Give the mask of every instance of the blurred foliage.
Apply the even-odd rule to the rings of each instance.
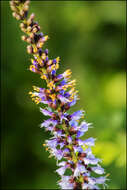
[[[126,158],[125,140],[126,136],[125,131],[125,42],[125,1],[72,1],[55,1],[31,1],[30,12],[36,13],[36,19],[40,24],[44,33],[49,35],[50,39],[45,46],[49,48],[51,57],[61,56],[61,60],[60,73],[69,67],[73,73],[73,78],[77,78],[77,89],[79,90],[80,100],[72,110],[76,110],[82,108],[86,110],[86,121],[92,122],[94,127],[90,129],[84,138],[93,136],[97,138],[94,150],[95,154],[103,160],[102,165],[105,169],[107,173],[110,173],[109,189],[126,189],[126,176],[125,172]],[[39,124],[44,120],[44,116],[39,111],[38,106],[32,102],[28,94],[33,85],[43,86],[44,84],[35,73],[31,73],[28,69],[30,62],[30,57],[26,52],[26,44],[21,41],[20,37],[22,33],[18,26],[19,24],[12,16],[8,1],[1,1],[2,15],[1,19],[2,23],[2,44],[1,49],[2,61],[1,68],[2,90],[1,94],[2,114],[2,164],[3,188],[20,189],[35,189],[58,188],[56,182],[59,178],[55,172],[56,167],[56,163],[54,159],[48,159],[49,155],[42,146],[44,140],[50,138],[50,134],[39,128]]]

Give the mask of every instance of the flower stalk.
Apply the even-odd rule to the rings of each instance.
[[[12,14],[16,19],[21,21],[20,26],[21,30],[26,34],[21,37],[21,39],[29,44],[27,47],[27,52],[33,56],[29,70],[38,74],[39,74],[41,79],[46,81],[47,87],[43,88],[33,86],[33,91],[29,92],[33,101],[37,104],[45,104],[47,105],[45,109],[40,108],[40,111],[49,118],[41,124],[42,129],[44,127],[46,131],[50,131],[52,135],[52,139],[46,140],[44,145],[49,152],[50,153],[50,157],[54,156],[57,161],[57,166],[60,167],[55,171],[62,177],[58,183],[62,189],[99,189],[101,184],[105,187],[106,176],[96,177],[96,174],[101,175],[105,173],[103,168],[99,165],[100,159],[96,158],[92,153],[91,146],[94,146],[95,139],[92,137],[82,141],[81,137],[87,132],[91,125],[83,120],[84,116],[84,111],[82,110],[77,111],[71,114],[68,113],[68,110],[74,105],[78,99],[77,90],[75,90],[75,80],[71,80],[71,70],[69,69],[61,74],[56,74],[59,67],[60,58],[50,59],[48,55],[48,49],[43,49],[44,44],[50,38],[47,36],[40,32],[40,27],[38,23],[34,20],[35,16],[33,12],[28,18],[29,0],[10,0],[10,6],[13,12]]]

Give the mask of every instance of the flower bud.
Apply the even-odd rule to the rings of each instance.
[[[14,13],[13,11],[12,16],[16,18],[16,14],[17,15],[15,11]]]
[[[30,26],[28,26],[27,29],[28,32],[31,32],[32,27]]]
[[[28,47],[27,45],[27,52],[30,54],[34,53],[33,52],[33,48],[30,44]]]
[[[20,28],[25,28],[25,24],[24,23],[20,23]]]
[[[17,12],[19,10],[14,6],[10,6],[13,11]]]
[[[27,37],[28,36],[23,35],[22,37],[21,35],[21,39],[24,41],[26,41]]]
[[[23,11],[25,10],[20,10],[20,15],[23,16],[25,12]]]
[[[28,5],[25,5],[23,9],[25,10],[23,11],[28,11],[29,7]]]
[[[29,37],[30,35],[30,39],[31,37],[33,40],[34,36],[34,33],[30,33]]]
[[[25,5],[29,5],[30,1],[31,0],[26,0],[24,4]]]
[[[30,16],[30,18],[32,21],[35,17],[35,14],[33,12]]]
[[[18,14],[17,13],[15,18],[18,20],[22,19],[20,18],[22,17]]]
[[[33,42],[31,41],[33,40],[29,37],[25,40],[29,43]]]

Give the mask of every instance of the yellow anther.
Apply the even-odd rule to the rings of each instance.
[[[42,60],[39,58],[38,57],[37,62],[41,65],[42,64]]]
[[[56,94],[51,94],[49,95],[53,101],[56,99]]]
[[[72,80],[71,82],[70,80],[70,84],[75,84],[76,82],[76,80]]]
[[[41,99],[38,97],[34,98],[36,97],[32,98],[32,100],[34,100],[36,104],[40,103]]]
[[[32,94],[31,90],[28,94]]]
[[[52,82],[49,82],[47,86],[51,89],[54,87],[55,87],[54,82],[55,81],[50,81]]]
[[[31,59],[32,64],[34,61],[34,59]]]
[[[60,59],[60,57],[57,57],[56,60],[57,63],[59,63]]]
[[[45,75],[41,75],[41,79],[42,79],[46,80],[47,78],[47,76]]]
[[[54,70],[56,66],[54,63],[51,67],[51,70]]]
[[[46,148],[46,151],[48,151],[48,148]]]
[[[32,94],[31,97],[35,97],[35,94]]]
[[[70,78],[71,77],[71,73],[72,73],[70,69],[68,69],[64,72],[63,76],[64,74],[64,77]]]
[[[52,64],[52,60],[49,60],[48,63],[48,65],[51,65]]]
[[[35,86],[33,86],[33,88],[35,91],[40,92],[40,88]]]
[[[39,42],[38,45],[39,48],[43,48],[42,47],[44,43],[43,42]]]
[[[50,38],[49,37],[47,34],[45,37],[45,41],[46,41]]]
[[[45,60],[46,58],[46,54],[44,52],[42,55],[42,59]]]
[[[62,87],[64,91],[65,90],[68,88],[68,85],[65,85]]]
[[[47,89],[47,93],[50,93],[50,91],[51,90]]]
[[[36,53],[37,53],[37,47],[35,45],[33,48],[33,52]]]
[[[72,88],[69,92],[69,94],[73,94],[75,89],[76,88]]]
[[[43,144],[43,146],[46,146],[46,144]]]
[[[68,87],[71,87],[75,85],[76,84],[76,80],[73,80],[68,83]]]
[[[30,65],[30,68],[29,68],[32,72],[34,68],[35,70],[35,66],[34,65]]]
[[[56,64],[56,69],[60,68],[59,67],[59,64],[57,62]]]

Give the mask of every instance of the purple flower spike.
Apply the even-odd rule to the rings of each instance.
[[[22,40],[30,44],[27,47],[27,52],[33,56],[31,60],[32,64],[29,69],[31,71],[38,74],[43,81],[44,79],[47,87],[43,88],[33,86],[34,91],[29,93],[32,99],[36,104],[40,104],[40,111],[44,116],[48,116],[49,118],[41,123],[40,127],[45,129],[46,131],[50,131],[52,136],[49,140],[46,140],[44,145],[49,152],[51,157],[53,156],[57,161],[57,165],[59,168],[55,170],[60,176],[60,180],[58,183],[61,189],[66,189],[64,190],[72,189],[76,190],[79,189],[83,189],[87,190],[92,189],[99,189],[101,185],[104,187],[106,186],[105,182],[107,179],[103,174],[105,173],[103,168],[98,164],[101,160],[95,157],[92,153],[91,146],[94,146],[96,140],[92,137],[85,140],[85,133],[89,130],[89,125],[84,119],[84,110],[78,110],[73,113],[69,110],[76,103],[79,98],[77,92],[75,89],[75,80],[71,80],[71,71],[72,70],[68,69],[59,75],[57,71],[59,67],[60,58],[50,59],[48,49],[42,49],[49,37],[40,32],[40,27],[38,23],[34,19],[34,14],[31,14],[28,18],[29,0],[12,0],[10,3],[13,15],[16,19],[21,21],[20,25],[21,29],[25,34],[22,38]],[[103,176],[97,177],[93,177],[94,173]],[[46,108],[41,108],[42,104],[46,104]],[[66,173],[69,171],[70,175]]]

